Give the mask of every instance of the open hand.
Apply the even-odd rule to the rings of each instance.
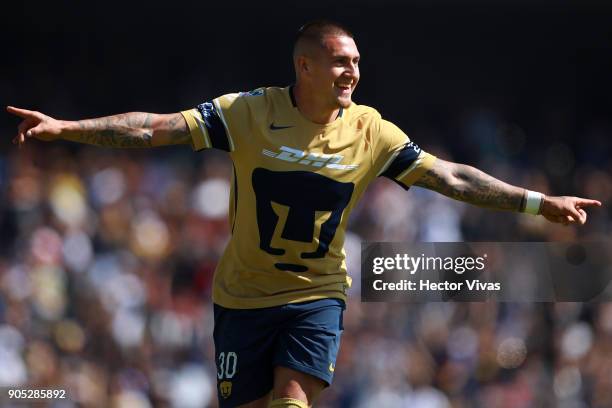
[[[551,196],[544,196],[540,213],[542,215],[549,221],[566,225],[573,224],[585,225],[587,218],[587,214],[584,208],[586,207],[595,206],[599,207],[602,205],[600,201],[576,197],[564,196],[553,197]]]
[[[13,144],[21,144],[25,142],[26,138],[33,137],[45,141],[51,141],[59,138],[61,131],[61,122],[49,116],[43,114],[39,112],[7,106],[6,111],[22,118],[24,120],[19,124],[17,136],[13,140]]]

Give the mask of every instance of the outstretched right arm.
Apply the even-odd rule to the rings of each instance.
[[[160,114],[133,112],[99,118],[76,121],[68,121],[58,120],[38,112],[8,106],[7,111],[24,119],[18,127],[18,135],[13,139],[13,143],[24,143],[27,137],[33,137],[45,141],[60,140],[60,139],[106,147],[152,147],[179,144],[190,144],[191,140],[190,133],[184,118],[180,113]]]

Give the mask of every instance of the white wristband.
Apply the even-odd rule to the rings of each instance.
[[[544,197],[542,193],[537,192],[528,190],[526,190],[526,198],[525,207],[523,212],[535,215],[538,215],[540,211],[541,203]]]

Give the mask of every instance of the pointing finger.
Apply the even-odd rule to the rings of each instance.
[[[30,117],[35,112],[28,110],[14,107],[10,106],[7,106],[6,109],[8,112],[16,115],[25,119],[26,118]]]
[[[600,201],[596,200],[587,199],[581,198],[576,198],[575,204],[580,207],[589,206],[598,206],[598,207],[602,205]]]

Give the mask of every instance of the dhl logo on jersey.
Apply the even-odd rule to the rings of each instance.
[[[344,157],[343,155],[331,154],[327,154],[307,153],[303,151],[284,146],[280,147],[281,152],[279,153],[265,149],[261,150],[263,155],[289,162],[295,162],[306,165],[316,167],[325,167],[330,169],[343,170],[353,170],[357,168],[358,164],[340,164]]]

